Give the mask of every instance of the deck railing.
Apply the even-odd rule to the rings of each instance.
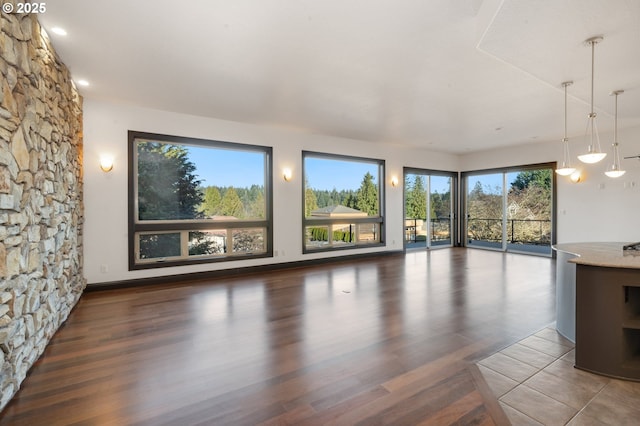
[[[507,243],[512,244],[547,246],[551,244],[551,221],[542,219],[507,219]],[[430,229],[431,241],[445,241],[451,239],[451,218],[441,218],[431,219],[429,224],[425,224],[427,219],[419,218],[405,218],[405,240],[410,243],[427,240],[427,225]],[[480,241],[502,243],[502,218],[468,218],[467,223],[467,240],[472,241]]]
[[[405,240],[408,242],[413,242],[422,240],[426,241],[427,229],[425,225],[426,219],[418,218],[405,218]],[[431,219],[428,225],[430,229],[431,241],[443,241],[450,240],[451,236],[451,218],[434,218],[436,219]]]
[[[546,245],[550,245],[551,241],[551,221],[542,219],[507,219],[507,242],[511,244]],[[474,240],[494,242],[502,242],[502,219],[497,218],[469,218],[467,221],[467,236],[469,240]]]

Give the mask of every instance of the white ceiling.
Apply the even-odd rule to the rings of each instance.
[[[59,54],[76,79],[90,80],[91,86],[79,89],[85,98],[119,101],[156,109],[299,130],[305,132],[371,141],[417,146],[445,152],[461,153],[563,138],[563,80],[575,81],[569,88],[569,136],[581,139],[590,107],[591,48],[583,41],[598,34],[605,37],[595,48],[595,103],[600,131],[612,130],[614,103],[609,91],[625,89],[619,100],[619,129],[640,125],[640,0],[182,0],[52,0],[39,18]],[[65,38],[50,32],[55,25],[67,29]]]

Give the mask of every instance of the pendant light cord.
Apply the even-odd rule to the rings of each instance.
[[[564,87],[564,137],[563,141],[567,142],[567,87],[570,83],[563,83]]]
[[[591,43],[592,51],[591,60],[592,58],[591,65],[591,116],[595,117],[594,108],[594,71],[595,67],[594,65],[595,47],[596,41],[592,39]]]
[[[618,92],[615,92],[615,107],[614,126],[614,143],[616,147],[618,142],[617,134],[617,130],[618,110]]]

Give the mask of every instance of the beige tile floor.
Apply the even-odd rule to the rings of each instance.
[[[498,400],[505,413],[513,425],[561,425],[582,426],[609,425],[613,426],[632,425],[640,425],[640,383],[613,379],[579,370],[574,368],[574,344],[560,335],[550,326],[533,335],[526,338],[479,362],[478,366],[485,380]]]

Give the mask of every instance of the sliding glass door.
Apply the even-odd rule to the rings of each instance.
[[[439,173],[414,169],[405,169],[404,179],[405,185],[404,192],[405,214],[404,224],[405,228],[405,249],[422,249],[443,246],[448,247],[453,244],[454,226],[454,204],[452,195],[455,184],[455,174],[441,172]]]
[[[507,220],[506,239],[507,249],[511,251],[523,251],[551,255],[552,215],[553,208],[552,197],[551,175],[553,174],[551,169],[540,169],[538,170],[527,170],[507,173],[506,178],[509,185],[506,198],[507,202]]]
[[[503,249],[503,203],[504,181],[502,172],[492,174],[471,175],[467,177],[467,245],[473,247],[483,247]]]
[[[554,211],[553,190],[554,176],[551,165],[542,165],[487,172],[468,172],[464,174],[465,191],[466,243],[468,247],[488,248],[506,251],[533,253],[551,255]]]

